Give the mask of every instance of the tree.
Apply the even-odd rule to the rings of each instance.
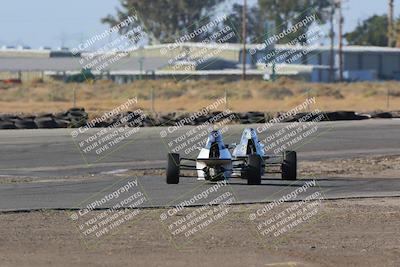
[[[258,6],[253,6],[247,9],[247,20],[246,29],[248,38],[251,42],[255,42],[260,40],[264,35],[264,27],[263,23],[264,19],[264,13],[261,12]],[[233,28],[236,33],[234,37],[229,40],[230,43],[242,43],[242,32],[243,30],[242,25],[243,9],[243,5],[239,4],[233,4],[232,10],[224,24]]]
[[[258,0],[261,11],[266,13],[266,18],[275,22],[276,26],[275,32],[279,34],[283,32],[304,19],[315,14],[317,18],[315,23],[325,23],[327,18],[325,16],[327,8],[332,6],[333,2],[332,0]],[[278,43],[287,43],[307,32],[311,25],[310,23],[301,27],[295,32],[289,33],[279,40]],[[308,40],[305,38],[301,40],[298,40],[303,44]]]
[[[361,23],[351,32],[345,34],[345,38],[349,45],[361,45],[382,46],[387,46],[388,42],[388,38],[387,33],[388,22],[387,15],[383,15],[379,16],[375,15],[365,20]]]
[[[149,33],[150,42],[162,42],[160,43],[172,42],[186,34],[191,33],[212,20],[212,10],[216,8],[218,4],[223,3],[225,0],[203,0],[199,1],[185,0],[121,0],[122,9],[117,9],[117,15],[109,15],[101,20],[103,23],[107,23],[111,26],[114,26],[125,20],[129,16],[138,15],[138,20],[120,29],[120,33],[125,33],[134,28],[141,26],[148,35]],[[194,42],[204,40],[210,33],[210,32],[204,32],[189,40]]]

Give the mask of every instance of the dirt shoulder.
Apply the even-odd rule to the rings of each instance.
[[[317,177],[323,176],[328,177],[349,177],[372,178],[400,178],[400,155],[390,155],[388,156],[377,156],[361,157],[345,159],[341,159],[318,161],[308,161],[300,162],[299,167],[300,175],[313,175]]]
[[[22,213],[0,214],[0,256],[1,266],[218,266],[400,266],[400,198],[378,198],[371,199],[323,201],[318,211],[318,215],[290,230],[284,236],[266,238],[257,234],[257,228],[249,220],[249,215],[263,207],[263,204],[230,206],[230,210],[223,222],[213,225],[192,242],[179,244],[178,248],[175,240],[160,222],[160,215],[167,211],[163,209],[151,210],[142,210],[138,218],[122,226],[114,233],[98,240],[94,246],[86,247],[85,240],[81,239],[75,224],[70,218],[72,212],[62,211],[51,211]],[[182,216],[194,211],[191,207],[175,216]],[[294,203],[284,203],[282,208],[290,207]]]

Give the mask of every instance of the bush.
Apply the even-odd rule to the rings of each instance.
[[[366,97],[372,97],[378,95],[379,93],[376,89],[370,88],[363,90],[363,96]]]
[[[396,97],[400,97],[400,90],[395,90],[391,89],[393,90],[389,90],[389,96]]]

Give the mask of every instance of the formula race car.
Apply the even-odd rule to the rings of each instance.
[[[223,180],[227,180],[231,178],[239,178],[246,179],[248,185],[257,185],[261,184],[261,177],[266,173],[281,173],[282,180],[296,180],[297,176],[297,159],[296,152],[292,151],[286,151],[279,155],[265,155],[263,144],[258,139],[256,131],[251,128],[246,128],[243,133],[239,144],[225,145],[223,139],[221,132],[218,130],[212,131],[209,135],[206,144],[200,151],[196,159],[184,158],[180,158],[180,155],[176,153],[169,153],[166,174],[166,182],[169,184],[178,184],[181,177],[197,177],[198,180],[216,181]],[[181,170],[192,171],[196,171],[198,176],[181,175]]]

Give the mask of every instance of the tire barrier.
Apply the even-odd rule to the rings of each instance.
[[[88,124],[88,114],[84,108],[72,108],[64,112],[60,112],[53,114],[47,113],[36,115],[28,115],[0,114],[0,129],[42,129],[65,128],[75,128],[82,127]],[[136,125],[140,127],[166,126],[183,125],[201,125],[216,117],[221,112],[213,112],[206,115],[194,116],[190,113],[178,112],[173,112],[169,113],[160,113],[152,115],[149,114]],[[323,118],[317,121],[339,121],[350,120],[383,119],[400,118],[400,111],[384,112],[377,111],[363,114],[359,114],[353,111],[336,111],[332,112],[323,112]],[[230,116],[230,124],[251,124],[264,123],[283,114],[284,113],[267,113],[252,111],[249,112],[231,113],[219,117],[214,122],[222,121]],[[109,127],[115,125],[119,127],[127,127],[129,124],[137,119],[140,115],[134,115],[132,111],[128,111],[109,118],[105,121],[98,121],[90,126],[100,128]],[[281,120],[282,122],[311,121],[315,120],[320,114],[306,113],[299,113]]]
[[[371,118],[386,118],[384,119],[392,118],[394,117],[392,113],[390,112],[374,112],[370,114],[371,116]]]

